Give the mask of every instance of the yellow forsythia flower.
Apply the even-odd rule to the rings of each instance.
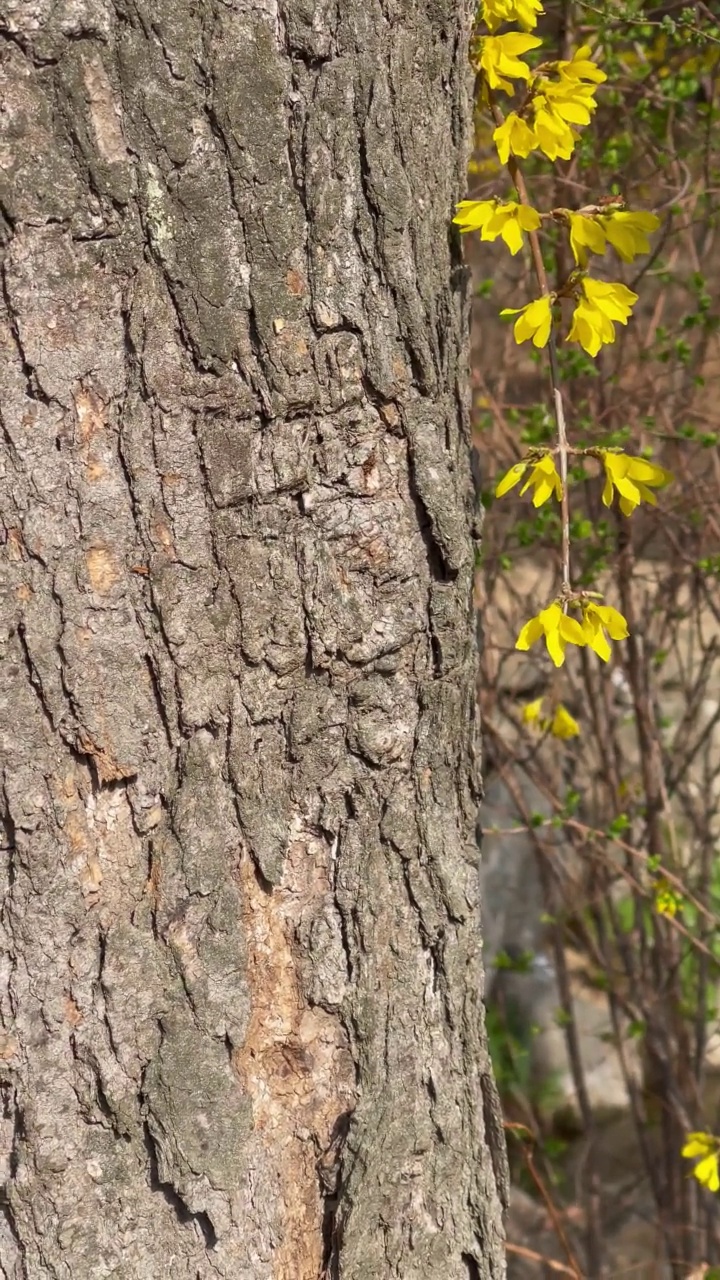
[[[673,473],[643,458],[635,457],[619,452],[599,450],[606,474],[606,478],[602,496],[603,504],[608,508],[612,503],[614,488],[618,491],[620,508],[624,515],[630,516],[642,500],[656,506],[656,497],[651,488],[662,488],[673,480]]]
[[[539,0],[483,0],[482,7],[482,14],[483,20],[490,31],[495,31],[498,26],[505,22],[518,22],[526,31],[536,28],[538,15],[545,12]]]
[[[586,80],[598,84],[604,82],[608,76],[592,61],[588,57],[591,50],[589,45],[584,45],[575,50],[570,60],[560,60],[556,65],[561,76],[571,80]]]
[[[513,330],[516,343],[520,344],[525,341],[532,339],[534,345],[539,348],[544,347],[548,342],[552,326],[552,306],[554,299],[554,295],[548,295],[534,301],[521,308],[505,308],[500,312],[500,316],[511,315],[518,315],[519,319],[515,322]]]
[[[692,1159],[697,1161],[693,1171],[693,1175],[701,1185],[705,1186],[712,1192],[720,1191],[720,1172],[718,1159],[720,1150],[720,1140],[707,1132],[690,1132],[681,1153],[684,1158]]]
[[[539,74],[533,77],[530,87],[530,98],[524,114],[532,114],[532,124],[527,123],[515,114],[496,129],[494,136],[502,162],[506,164],[509,153],[525,157],[534,149],[540,149],[550,159],[569,159],[578,138],[577,126],[587,126],[597,105],[594,98],[597,84],[605,80],[607,75],[586,58],[590,48],[586,46],[576,51],[572,59],[546,64]],[[558,78],[551,78],[547,71],[558,72]]]
[[[585,631],[578,621],[567,616],[558,603],[555,602],[525,624],[521,630],[515,645],[516,649],[526,651],[539,639],[544,635],[548,653],[555,666],[561,667],[565,660],[565,650],[568,642],[583,647],[587,642]]]
[[[495,491],[495,497],[501,497],[512,489],[525,475],[529,471],[529,475],[520,492],[521,496],[531,487],[533,488],[533,504],[537,509],[554,494],[559,502],[562,497],[562,485],[551,454],[546,454],[537,459],[529,459],[511,467],[500,480]]]
[[[540,149],[549,159],[570,158],[579,135],[575,126],[583,126],[590,123],[592,112],[598,107],[593,96],[595,90],[594,86],[571,80],[552,81],[544,75],[533,79],[530,99],[525,111],[532,115],[532,123],[512,111],[503,123],[496,128],[493,135],[501,162],[506,164],[510,153],[525,158],[535,149]]]
[[[625,639],[629,634],[627,622],[620,612],[611,607],[592,603],[584,603],[582,607],[583,618],[582,629],[586,644],[604,661],[608,661],[611,655],[611,651],[607,636],[614,640]]]
[[[587,126],[597,106],[594,96],[596,86],[583,83],[577,79],[562,78],[558,81],[544,76],[534,79],[532,86],[532,95],[529,106],[533,113],[533,126],[539,147],[550,159],[569,158],[579,136],[576,126]]]
[[[480,67],[490,89],[499,88],[511,95],[514,91],[513,85],[503,77],[526,80],[530,79],[530,68],[519,56],[541,45],[542,41],[537,37],[514,32],[510,32],[499,36],[489,36],[484,38],[481,43]]]
[[[568,212],[567,217],[570,229],[570,244],[576,263],[583,267],[586,265],[589,253],[600,255],[604,254],[606,247],[606,235],[601,225],[592,215],[588,215],[578,212]]]
[[[537,147],[551,160],[561,159],[569,159],[572,154],[578,134],[560,115],[551,101],[544,93],[536,93],[530,102],[534,114],[533,129]]]
[[[615,210],[606,214],[596,214],[568,211],[566,216],[570,227],[570,243],[576,262],[582,266],[586,265],[588,252],[603,255],[609,242],[624,261],[630,262],[639,254],[648,253],[651,249],[646,235],[658,228],[660,220],[656,215],[642,211],[634,212]]]
[[[599,220],[605,235],[610,243],[625,262],[632,262],[636,255],[650,253],[650,247],[647,235],[658,229],[661,220],[654,214],[643,211],[627,211],[617,210],[609,214],[600,216]]]
[[[571,80],[561,80],[557,82],[544,79],[541,83],[541,92],[564,122],[573,125],[586,125],[590,123],[592,113],[598,108],[594,96],[595,86]]]
[[[503,164],[507,164],[510,154],[526,158],[537,145],[537,140],[535,134],[526,121],[515,112],[510,112],[502,124],[493,131],[493,138],[497,148],[499,159]]]
[[[513,256],[519,251],[524,242],[524,232],[537,230],[541,225],[541,218],[536,210],[513,201],[502,202],[495,200],[485,201],[463,201],[458,204],[456,215],[453,222],[459,225],[461,233],[476,230],[481,231],[481,240],[492,241],[501,236]]]
[[[541,697],[525,705],[523,709],[522,716],[523,722],[527,724],[535,724],[540,722],[543,702],[543,698]]]
[[[496,209],[497,202],[493,199],[484,201],[462,200],[456,206],[456,212],[452,222],[460,227],[461,234],[473,231],[481,231]]]
[[[682,905],[682,897],[673,889],[665,878],[661,877],[654,882],[654,903],[655,909],[659,914],[672,919],[676,916],[678,910]]]
[[[553,736],[562,739],[567,739],[580,735],[580,728],[578,723],[563,704],[559,703],[556,707],[550,727],[550,731]]]
[[[543,716],[542,709],[544,700],[542,696],[524,706],[522,714],[523,722],[542,730],[549,730],[552,735],[561,739],[568,739],[579,735],[580,731],[578,723],[563,704],[557,704],[551,721]]]
[[[573,322],[567,340],[578,342],[590,356],[596,356],[601,346],[615,341],[615,322],[626,324],[638,295],[621,283],[609,283],[585,277],[579,284],[580,298],[573,315]]]

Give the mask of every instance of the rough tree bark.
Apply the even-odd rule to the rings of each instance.
[[[471,588],[475,518],[465,384],[466,284],[448,218],[463,185],[469,110],[465,52],[471,0],[5,0],[0,5],[4,139],[0,152],[4,300],[0,411],[4,431],[3,796],[6,819],[0,988],[3,1178],[0,1274],[5,1278],[311,1280],[485,1280],[502,1276],[503,1145],[482,1023]]]

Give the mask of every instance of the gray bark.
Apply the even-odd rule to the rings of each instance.
[[[310,1280],[485,1280],[502,1276],[503,1141],[482,1024],[472,604],[474,505],[465,383],[466,283],[449,218],[465,183],[468,0],[8,0],[0,4],[4,137],[0,149],[4,300],[0,408],[4,439],[2,643],[3,871],[0,1065],[4,1180],[0,1273],[5,1278]]]

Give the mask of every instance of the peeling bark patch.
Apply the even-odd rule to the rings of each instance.
[[[318,1280],[324,1255],[323,1227],[324,1205],[318,1170],[320,1157],[330,1148],[338,1119],[353,1109],[355,1101],[354,1070],[345,1033],[339,1018],[310,1005],[304,991],[297,932],[309,915],[319,916],[331,892],[329,878],[330,851],[325,843],[308,832],[297,833],[289,848],[281,884],[270,892],[261,885],[250,858],[244,855],[240,868],[247,939],[247,976],[253,1010],[244,1044],[233,1055],[234,1065],[252,1102],[255,1134],[264,1151],[264,1162],[272,1162],[280,1199],[279,1241],[273,1255],[272,1280]]]
[[[82,727],[77,734],[77,745],[80,751],[91,758],[97,771],[98,777],[101,783],[109,783],[134,776],[134,769],[119,762],[110,750],[94,740]]]
[[[84,77],[92,123],[99,153],[108,163],[119,163],[127,160],[127,150],[121,127],[119,107],[115,101],[107,73],[100,58],[96,56],[85,63],[84,70]]]
[[[87,444],[90,440],[104,429],[104,403],[92,388],[80,387],[73,394],[79,437],[83,444]]]
[[[109,549],[99,546],[89,548],[85,556],[88,573],[93,590],[102,595],[109,593],[114,585],[119,581],[121,575],[115,560]]]
[[[87,907],[98,903],[100,887],[107,876],[110,882],[105,886],[106,896],[113,897],[119,882],[131,875],[139,877],[141,870],[141,855],[137,837],[133,835],[131,814],[126,789],[119,787],[94,793],[87,768],[81,765],[67,770],[62,776],[51,779],[49,784],[55,810],[63,832],[69,871],[76,877]]]

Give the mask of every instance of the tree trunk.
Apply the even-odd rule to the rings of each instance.
[[[11,0],[1,6],[4,139],[0,153],[4,297],[0,410],[4,432],[3,740],[5,839],[0,988],[4,1186],[0,1273],[4,1278],[310,1280],[485,1280],[502,1276],[503,1141],[483,1030],[477,854],[472,584],[474,507],[465,380],[466,284],[449,218],[463,186],[468,116],[466,49],[469,0]]]

